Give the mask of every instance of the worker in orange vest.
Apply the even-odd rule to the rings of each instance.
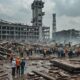
[[[17,74],[20,75],[20,58],[18,56],[16,59],[16,62]]]

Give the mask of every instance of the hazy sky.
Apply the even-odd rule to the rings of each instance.
[[[80,0],[42,0],[46,3],[45,4],[43,11],[45,12],[45,15],[43,19],[43,24],[44,26],[48,26],[52,27],[52,15],[55,11],[57,15],[57,30],[69,29],[74,28],[79,30],[80,28],[80,8],[79,10],[80,6]],[[31,2],[32,4],[33,0],[0,0],[0,19],[2,19],[12,22],[20,22],[24,23],[31,24],[32,15],[31,6]]]

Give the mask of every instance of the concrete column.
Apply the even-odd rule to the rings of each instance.
[[[39,29],[39,41],[42,41],[43,40],[42,33],[42,26],[40,26]]]
[[[14,41],[15,39],[15,26],[14,28]]]
[[[1,41],[2,39],[2,25],[1,27]]]

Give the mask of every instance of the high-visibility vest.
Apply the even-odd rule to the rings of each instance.
[[[16,66],[20,66],[20,59],[16,59]]]

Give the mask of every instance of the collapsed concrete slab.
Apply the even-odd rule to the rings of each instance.
[[[75,64],[77,65],[69,63],[68,61],[58,60],[52,60],[50,61],[53,65],[54,66],[55,66],[67,71],[73,74],[77,74],[80,73],[80,65]]]

